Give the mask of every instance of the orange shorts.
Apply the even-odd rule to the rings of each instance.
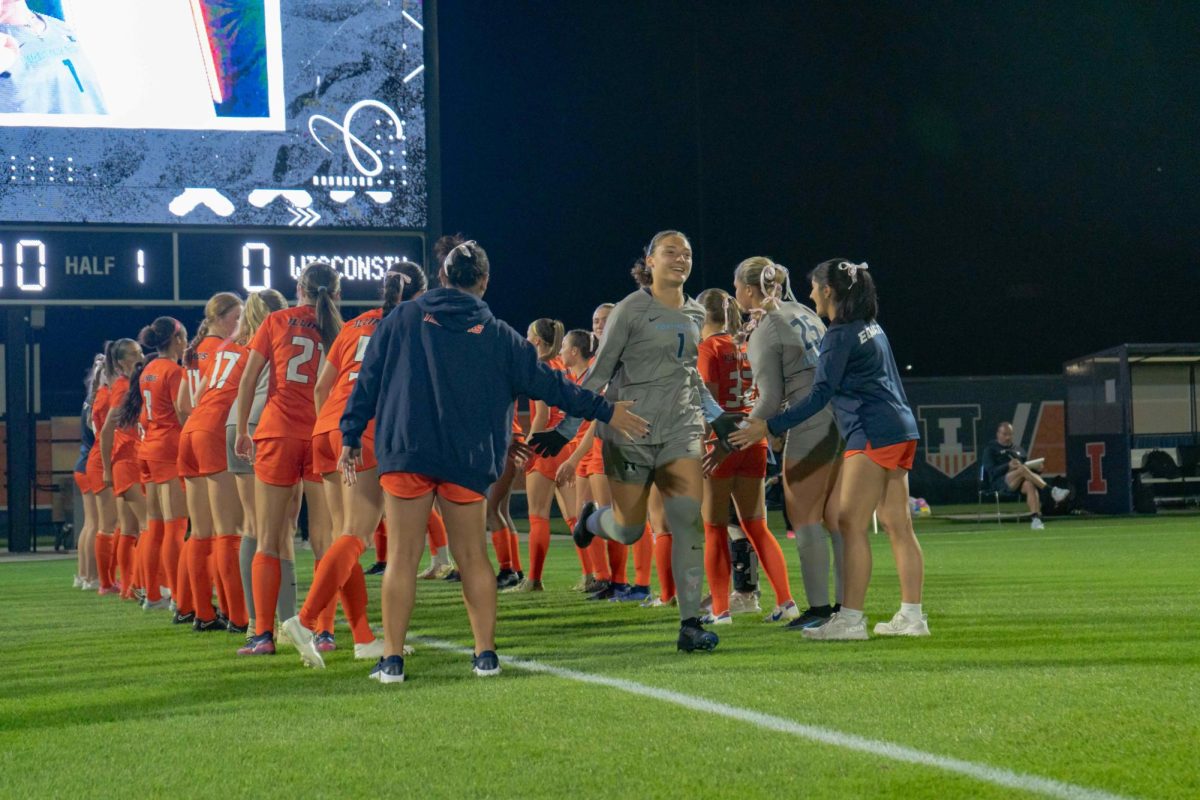
[[[768,449],[766,441],[762,441],[753,447],[732,453],[725,458],[714,471],[711,477],[722,479],[726,479],[738,477],[754,479],[764,479],[767,471],[767,455]]]
[[[570,441],[555,457],[534,456],[525,466],[526,475],[536,472],[554,482],[559,467],[568,460],[573,453],[576,443]]]
[[[604,474],[604,464],[602,452],[602,440],[594,437],[592,446],[589,452],[583,456],[578,465],[576,471],[577,477],[588,477],[598,474]]]
[[[483,495],[456,484],[416,473],[398,472],[390,472],[380,475],[380,483],[383,489],[393,496],[402,499],[414,499],[434,491],[443,499],[460,504],[464,504],[482,501],[485,499]]]
[[[81,493],[85,494],[92,493],[92,483],[89,475],[85,472],[75,471],[73,475],[75,482]]]
[[[203,477],[223,472],[228,469],[225,434],[202,430],[186,430],[181,435],[176,466],[179,476],[185,478]]]
[[[179,479],[180,475],[175,461],[164,461],[139,459],[139,467],[142,484],[157,484]]]
[[[312,444],[310,439],[283,437],[271,437],[254,440],[254,473],[257,479],[268,484],[278,486],[293,486],[312,475]]]
[[[868,441],[866,450],[847,450],[843,457],[848,458],[856,454],[864,454],[879,466],[887,470],[902,469],[910,471],[914,464],[918,441],[911,440],[879,448],[873,448]]]
[[[313,457],[313,471],[320,476],[337,471],[337,463],[343,446],[341,430],[335,429],[319,434],[315,434],[312,441]],[[364,436],[361,438],[362,450],[362,463],[358,468],[363,470],[374,469],[377,465],[372,438]]]
[[[112,464],[113,490],[115,496],[121,496],[134,487],[141,488],[141,468],[138,460],[130,458],[117,461]]]

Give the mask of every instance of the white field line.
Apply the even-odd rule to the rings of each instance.
[[[1017,523],[1007,524],[1002,527],[994,523],[990,526],[984,525],[956,530],[934,530],[922,531],[918,525],[916,532],[920,538],[932,537],[995,534],[1011,534],[1018,529],[1024,531],[1030,530],[1027,524]],[[1182,529],[1200,530],[1200,520],[1170,520],[1154,525],[1143,525],[1137,535],[1152,535],[1170,533],[1178,533]],[[1072,524],[1060,526],[1059,531],[1066,533],[1106,531],[1115,531],[1114,525],[1083,525]],[[1057,526],[1052,521],[1047,528],[1048,531]]]
[[[532,660],[500,655],[500,660],[508,667],[552,676],[580,683],[601,686],[667,703],[687,709],[750,724],[758,727],[849,750],[962,775],[981,782],[1063,800],[1129,800],[1123,796],[1063,782],[927,752],[886,741],[875,740],[822,727],[804,724],[785,718],[741,708],[695,696],[654,687],[632,681],[558,667]],[[444,640],[413,636],[411,641],[442,651],[470,654],[472,650]]]

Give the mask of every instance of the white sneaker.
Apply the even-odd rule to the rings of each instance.
[[[170,600],[172,597],[171,592],[169,588],[165,586],[160,586],[160,595],[165,599]]]
[[[927,615],[922,614],[920,618],[913,619],[897,612],[889,622],[879,622],[874,628],[874,634],[884,636],[900,636],[921,637],[930,636],[930,631],[927,624]]]
[[[78,589],[82,588],[84,583],[84,579],[79,575],[75,575],[73,581],[73,588]]]
[[[784,606],[777,605],[772,612],[764,617],[764,622],[773,623],[777,622],[794,620],[800,617],[801,613],[794,601],[790,601]]]
[[[156,610],[164,610],[168,609],[170,605],[170,601],[166,598],[162,598],[157,601],[145,601],[143,605],[143,610],[147,611]]]
[[[850,622],[839,612],[833,614],[827,622],[819,627],[802,629],[801,633],[805,638],[815,640],[849,640],[862,641],[868,639],[865,616],[857,622]]]
[[[730,594],[730,612],[734,614],[761,613],[761,608],[758,601],[758,597],[753,593],[743,593],[734,591]]]
[[[98,590],[100,585],[98,579],[94,580],[89,580],[85,581],[81,587],[82,590],[87,591],[94,591]]]
[[[1051,496],[1055,503],[1061,503],[1069,497],[1070,493],[1069,489],[1061,487],[1053,487],[1050,492]]]
[[[1041,518],[1039,517],[1034,517],[1031,522],[1030,526],[1032,530],[1044,530],[1045,526]]]
[[[362,644],[355,643],[354,648],[354,660],[378,660],[384,656],[384,641],[380,639],[375,639],[370,642]]]
[[[715,617],[712,613],[705,614],[701,618],[701,623],[705,625],[729,625],[733,623],[733,619],[730,612],[725,612]]]
[[[326,667],[323,659],[315,645],[313,632],[306,629],[297,616],[284,621],[282,628],[298,651],[304,663],[308,666],[319,669]],[[379,653],[375,658],[382,657],[382,646]],[[358,646],[356,646],[356,658],[358,651]]]

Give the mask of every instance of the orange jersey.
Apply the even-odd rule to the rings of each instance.
[[[337,372],[328,396],[322,406],[313,430],[314,436],[338,429],[339,422],[357,379],[359,369],[372,335],[383,318],[383,309],[374,309],[346,322],[331,348],[327,360]],[[363,433],[363,437],[374,438],[374,420],[372,419]]]
[[[120,461],[137,458],[138,453],[138,446],[139,440],[136,427],[124,428],[116,427],[114,434],[111,459],[113,463]],[[129,377],[121,376],[114,380],[110,390],[110,411],[120,408],[130,387]]]
[[[544,430],[551,430],[557,426],[567,415],[556,407],[549,407],[549,417]],[[544,363],[549,367],[554,370],[562,372],[567,372],[565,365],[560,358],[557,356]],[[530,399],[529,404],[529,413],[531,427],[536,411],[536,401]],[[568,376],[577,383],[582,382],[579,380],[568,374]]]
[[[194,401],[202,380],[208,376],[214,363],[214,355],[221,347],[224,341],[220,336],[208,335],[197,346],[192,358],[186,363],[186,374],[190,393]]]
[[[223,343],[212,355],[205,389],[186,424],[184,429],[224,434],[230,409],[237,397],[240,379],[248,359],[248,349],[234,342]]]
[[[314,306],[301,305],[270,313],[256,333],[248,348],[266,358],[269,375],[267,401],[254,435],[255,440],[274,438],[297,438],[310,439],[316,416],[313,393],[321,355],[321,344]]]
[[[154,358],[144,369],[140,378],[140,389],[143,401],[139,424],[142,430],[142,442],[138,457],[148,461],[169,461],[173,463],[177,456],[179,434],[182,429],[175,403],[181,382],[184,378],[184,370],[175,362],[166,358]]]
[[[705,384],[717,384],[718,390],[714,398],[724,411],[748,413],[750,409],[749,395],[753,382],[753,377],[749,362],[740,346],[735,343],[729,334],[723,333],[707,337],[699,344],[697,368]]]
[[[110,400],[110,389],[106,386],[99,386],[96,391],[93,400],[91,421],[93,429],[97,436],[101,430],[107,417],[111,405]],[[94,447],[98,452],[99,448],[98,444]]]

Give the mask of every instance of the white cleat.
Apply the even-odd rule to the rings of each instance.
[[[833,641],[864,641],[868,639],[865,616],[855,623],[850,622],[839,612],[832,615],[828,622],[818,627],[802,629],[801,633],[806,639]]]
[[[75,574],[73,582],[73,588],[79,589],[83,588],[84,580],[81,576]]]
[[[354,660],[378,660],[384,656],[385,648],[384,641],[380,639],[375,639],[370,642],[361,644],[356,643],[354,646]]]
[[[800,618],[801,613],[799,609],[794,601],[789,601],[786,605],[776,606],[772,612],[764,617],[764,622],[772,623],[789,621]]]
[[[284,621],[282,628],[298,651],[303,661],[307,666],[320,669],[326,667],[323,659],[315,645],[313,632],[304,627],[297,616]],[[375,658],[382,656],[382,648],[380,648],[380,655]]]
[[[874,628],[874,634],[884,636],[904,636],[917,637],[930,636],[930,631],[927,624],[927,615],[922,614],[920,618],[913,619],[897,612],[890,621],[878,623]]]
[[[99,589],[100,585],[99,580],[98,579],[94,580],[89,580],[85,581],[81,587],[82,590],[87,591],[95,591]]]
[[[170,602],[167,598],[162,598],[157,601],[145,601],[142,607],[144,611],[161,610],[166,610],[170,607]]]
[[[733,618],[731,612],[725,612],[716,616],[710,613],[706,614],[701,617],[701,623],[705,625],[729,625],[733,624]]]
[[[736,614],[761,613],[761,608],[757,596],[751,592],[744,593],[735,591],[730,594],[730,613]]]
[[[1045,526],[1041,518],[1039,517],[1034,517],[1031,522],[1030,526],[1032,530],[1044,530]]]

